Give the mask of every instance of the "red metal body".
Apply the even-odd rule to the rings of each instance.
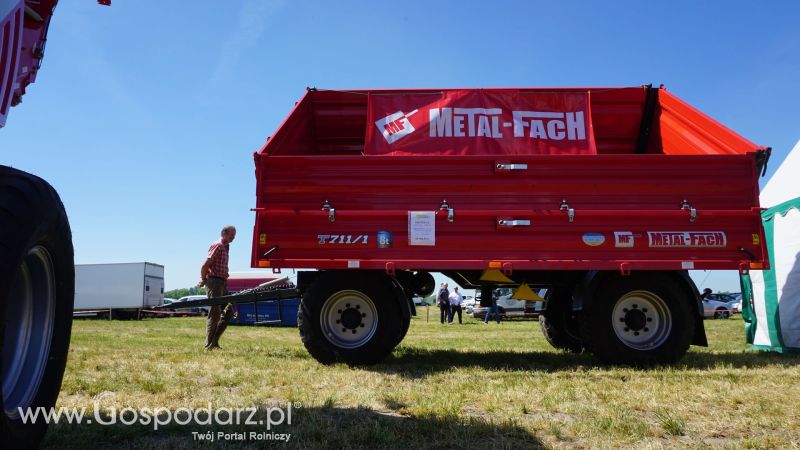
[[[256,154],[257,200],[252,259],[253,267],[387,270],[422,269],[435,271],[480,269],[525,270],[582,270],[591,269],[636,270],[739,269],[764,268],[766,257],[758,203],[758,171],[755,154],[759,148],[660,88],[656,93],[651,116],[647,116],[647,88],[591,89],[591,113],[597,155],[562,155],[376,156],[363,154],[368,95],[403,95],[401,91],[310,91],[298,104],[265,147]],[[409,245],[409,211],[435,212],[435,246]],[[378,234],[391,233],[391,246],[378,246]]]
[[[34,81],[44,55],[44,44],[51,16],[57,0],[26,1],[22,0],[0,0],[0,128],[4,125],[9,112],[9,108],[21,102],[26,86]]]

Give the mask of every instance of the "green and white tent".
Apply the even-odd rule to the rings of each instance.
[[[800,140],[786,158],[760,194],[760,204],[768,209],[762,212],[762,217],[771,270],[755,271],[742,277],[743,310],[746,338],[753,348],[781,352],[800,352]]]

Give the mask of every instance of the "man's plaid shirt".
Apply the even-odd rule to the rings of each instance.
[[[208,274],[208,276],[226,279],[229,277],[228,269],[229,249],[229,244],[223,244],[221,239],[211,245],[208,252],[208,256],[211,260],[211,265]]]

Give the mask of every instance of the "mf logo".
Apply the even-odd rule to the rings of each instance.
[[[418,112],[417,108],[411,112],[406,114],[401,111],[396,112],[376,121],[375,125],[386,140],[390,144],[410,134],[416,130],[409,121],[409,117]]]
[[[622,248],[630,248],[634,247],[634,236],[632,232],[624,231],[614,231],[615,239],[615,247]]]

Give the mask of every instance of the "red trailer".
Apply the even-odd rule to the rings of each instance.
[[[706,345],[699,294],[686,271],[690,269],[764,269],[767,263],[758,202],[758,178],[769,156],[769,149],[753,144],[661,88],[641,87],[607,88],[443,89],[341,91],[310,89],[256,156],[257,201],[252,256],[252,267],[320,269],[299,273],[298,287],[302,293],[300,332],[308,351],[321,362],[373,363],[382,360],[403,338],[414,310],[412,295],[429,295],[435,287],[430,272],[442,272],[466,288],[482,289],[485,300],[498,285],[549,288],[541,329],[555,347],[590,351],[603,361],[630,363],[674,362],[692,345]]]

